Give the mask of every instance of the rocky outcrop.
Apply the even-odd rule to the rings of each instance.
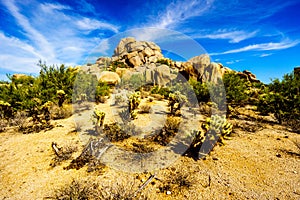
[[[224,74],[231,70],[225,67],[220,63],[217,63],[211,62],[209,55],[205,54],[201,54],[203,55],[197,56],[192,58],[186,62],[181,63],[175,62],[177,63],[173,65],[178,68],[180,73],[184,77],[188,80],[191,78],[203,82],[217,82],[218,79],[222,78]]]
[[[242,71],[244,72],[237,72],[238,75],[242,78],[252,83],[255,82],[259,82],[261,81],[257,80],[256,76],[254,74],[247,70]]]
[[[107,71],[103,71],[103,73],[102,71],[99,77],[99,81],[102,82],[106,83],[110,85],[115,85],[119,83],[120,83],[120,78],[118,74],[114,72]]]
[[[99,58],[96,62],[99,68],[103,68],[106,70],[115,71],[119,77],[124,77],[130,78],[132,74],[141,73],[145,79],[146,84],[154,84],[163,86],[175,77],[173,71],[179,72],[177,78],[184,81],[192,78],[193,79],[202,82],[211,82],[215,83],[222,78],[224,74],[233,71],[219,63],[212,62],[208,54],[203,54],[192,58],[185,62],[173,61],[167,58],[164,58],[162,54],[159,46],[152,42],[142,41],[136,41],[132,36],[121,40],[115,49],[112,58],[104,57]],[[251,82],[260,82],[256,78],[256,76],[249,71],[245,71],[236,73],[241,77]]]
[[[126,64],[130,67],[136,67],[140,66],[144,64],[152,63],[156,63],[158,60],[163,58],[160,47],[155,44],[156,43],[151,42],[141,41],[137,41],[133,38],[129,37],[130,38],[125,38],[120,41],[118,45],[114,51],[114,54],[112,58],[112,61],[117,61],[122,62]]]

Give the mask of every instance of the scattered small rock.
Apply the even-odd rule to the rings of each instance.
[[[276,156],[276,157],[281,158],[282,157],[281,154],[277,153]]]

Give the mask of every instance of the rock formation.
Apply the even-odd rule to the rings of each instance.
[[[126,64],[131,67],[137,67],[147,63],[156,63],[158,60],[163,58],[160,47],[155,44],[156,43],[151,42],[141,41],[137,41],[133,38],[129,37],[130,38],[125,38],[120,41],[118,45],[114,51],[114,55],[112,57],[112,61],[117,61],[122,62]]]
[[[105,73],[101,80],[111,84],[115,84],[119,82],[120,77],[128,79],[135,74],[142,74],[145,80],[146,84],[153,84],[163,86],[165,85],[177,76],[173,74],[180,74],[176,77],[180,80],[184,79],[186,80],[193,79],[202,82],[212,82],[216,83],[226,73],[233,71],[219,63],[211,62],[210,58],[208,54],[203,54],[192,58],[185,62],[173,61],[167,58],[164,58],[162,54],[159,46],[152,42],[142,41],[136,41],[132,36],[121,40],[115,49],[114,54],[111,58],[107,57],[101,57],[97,59],[96,64],[99,68],[117,72],[113,74],[114,75]],[[260,82],[256,78],[256,76],[249,71],[240,72],[236,72],[240,77],[252,82]]]

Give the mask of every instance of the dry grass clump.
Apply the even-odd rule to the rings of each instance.
[[[0,119],[0,132],[4,132],[6,128],[7,126],[8,128],[9,122],[5,119]]]
[[[179,126],[181,122],[181,118],[177,117],[169,116],[166,120],[164,127],[156,132],[155,135],[150,138],[151,140],[161,145],[165,146],[170,143],[170,142],[172,139],[176,134],[178,132]]]
[[[101,200],[101,192],[99,188],[99,184],[95,182],[86,181],[80,180],[81,181],[75,180],[74,179],[71,183],[63,187],[56,190],[55,189],[55,194],[49,199],[64,200],[87,200],[91,199],[96,200]]]
[[[61,119],[70,118],[68,117],[72,116],[73,110],[72,105],[65,105],[64,103],[63,107],[60,107],[56,105],[54,105],[50,108],[51,118],[55,120],[57,119]]]
[[[65,200],[135,200],[144,199],[142,200],[150,199],[146,195],[139,192],[135,192],[136,190],[134,183],[123,182],[119,181],[115,181],[111,184],[107,184],[103,183],[99,184],[97,181],[89,180],[73,180],[71,183],[54,191],[55,194],[51,197],[47,197],[48,199]]]
[[[130,137],[130,134],[122,129],[121,126],[116,123],[112,123],[114,124],[105,124],[103,130],[104,135],[112,142],[122,141]]]
[[[63,147],[58,147],[56,143],[54,142],[52,142],[52,145],[51,145],[54,152],[55,156],[50,164],[50,166],[54,167],[61,164],[64,161],[69,160],[72,156],[72,154],[78,150],[78,147],[74,145],[69,144]]]
[[[171,194],[176,195],[181,194],[181,195],[185,194],[185,195],[189,193],[189,192],[196,183],[195,179],[191,173],[187,170],[183,169],[182,167],[178,168],[172,167],[168,172],[165,177],[163,181],[161,186],[159,188],[160,192],[164,193],[171,192]]]
[[[141,105],[139,109],[139,113],[142,113],[140,114],[145,113],[150,113],[151,107],[150,105]]]

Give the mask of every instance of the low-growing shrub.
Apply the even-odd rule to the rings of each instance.
[[[166,146],[178,132],[181,121],[182,120],[178,117],[167,117],[166,121],[163,128],[159,130],[156,131],[154,135],[150,137],[151,140],[161,145]]]
[[[120,125],[116,123],[112,123],[114,124],[105,124],[103,130],[104,135],[109,139],[109,141],[113,142],[122,141],[130,137],[130,133],[129,135],[128,132],[124,131]]]
[[[150,113],[151,107],[150,105],[142,105],[141,107],[140,105],[139,112],[142,113]]]
[[[65,104],[61,107],[54,105],[50,108],[50,110],[51,118],[55,120],[59,119],[63,119],[68,118],[73,115],[72,114],[73,110],[72,109],[72,105],[69,105]]]

